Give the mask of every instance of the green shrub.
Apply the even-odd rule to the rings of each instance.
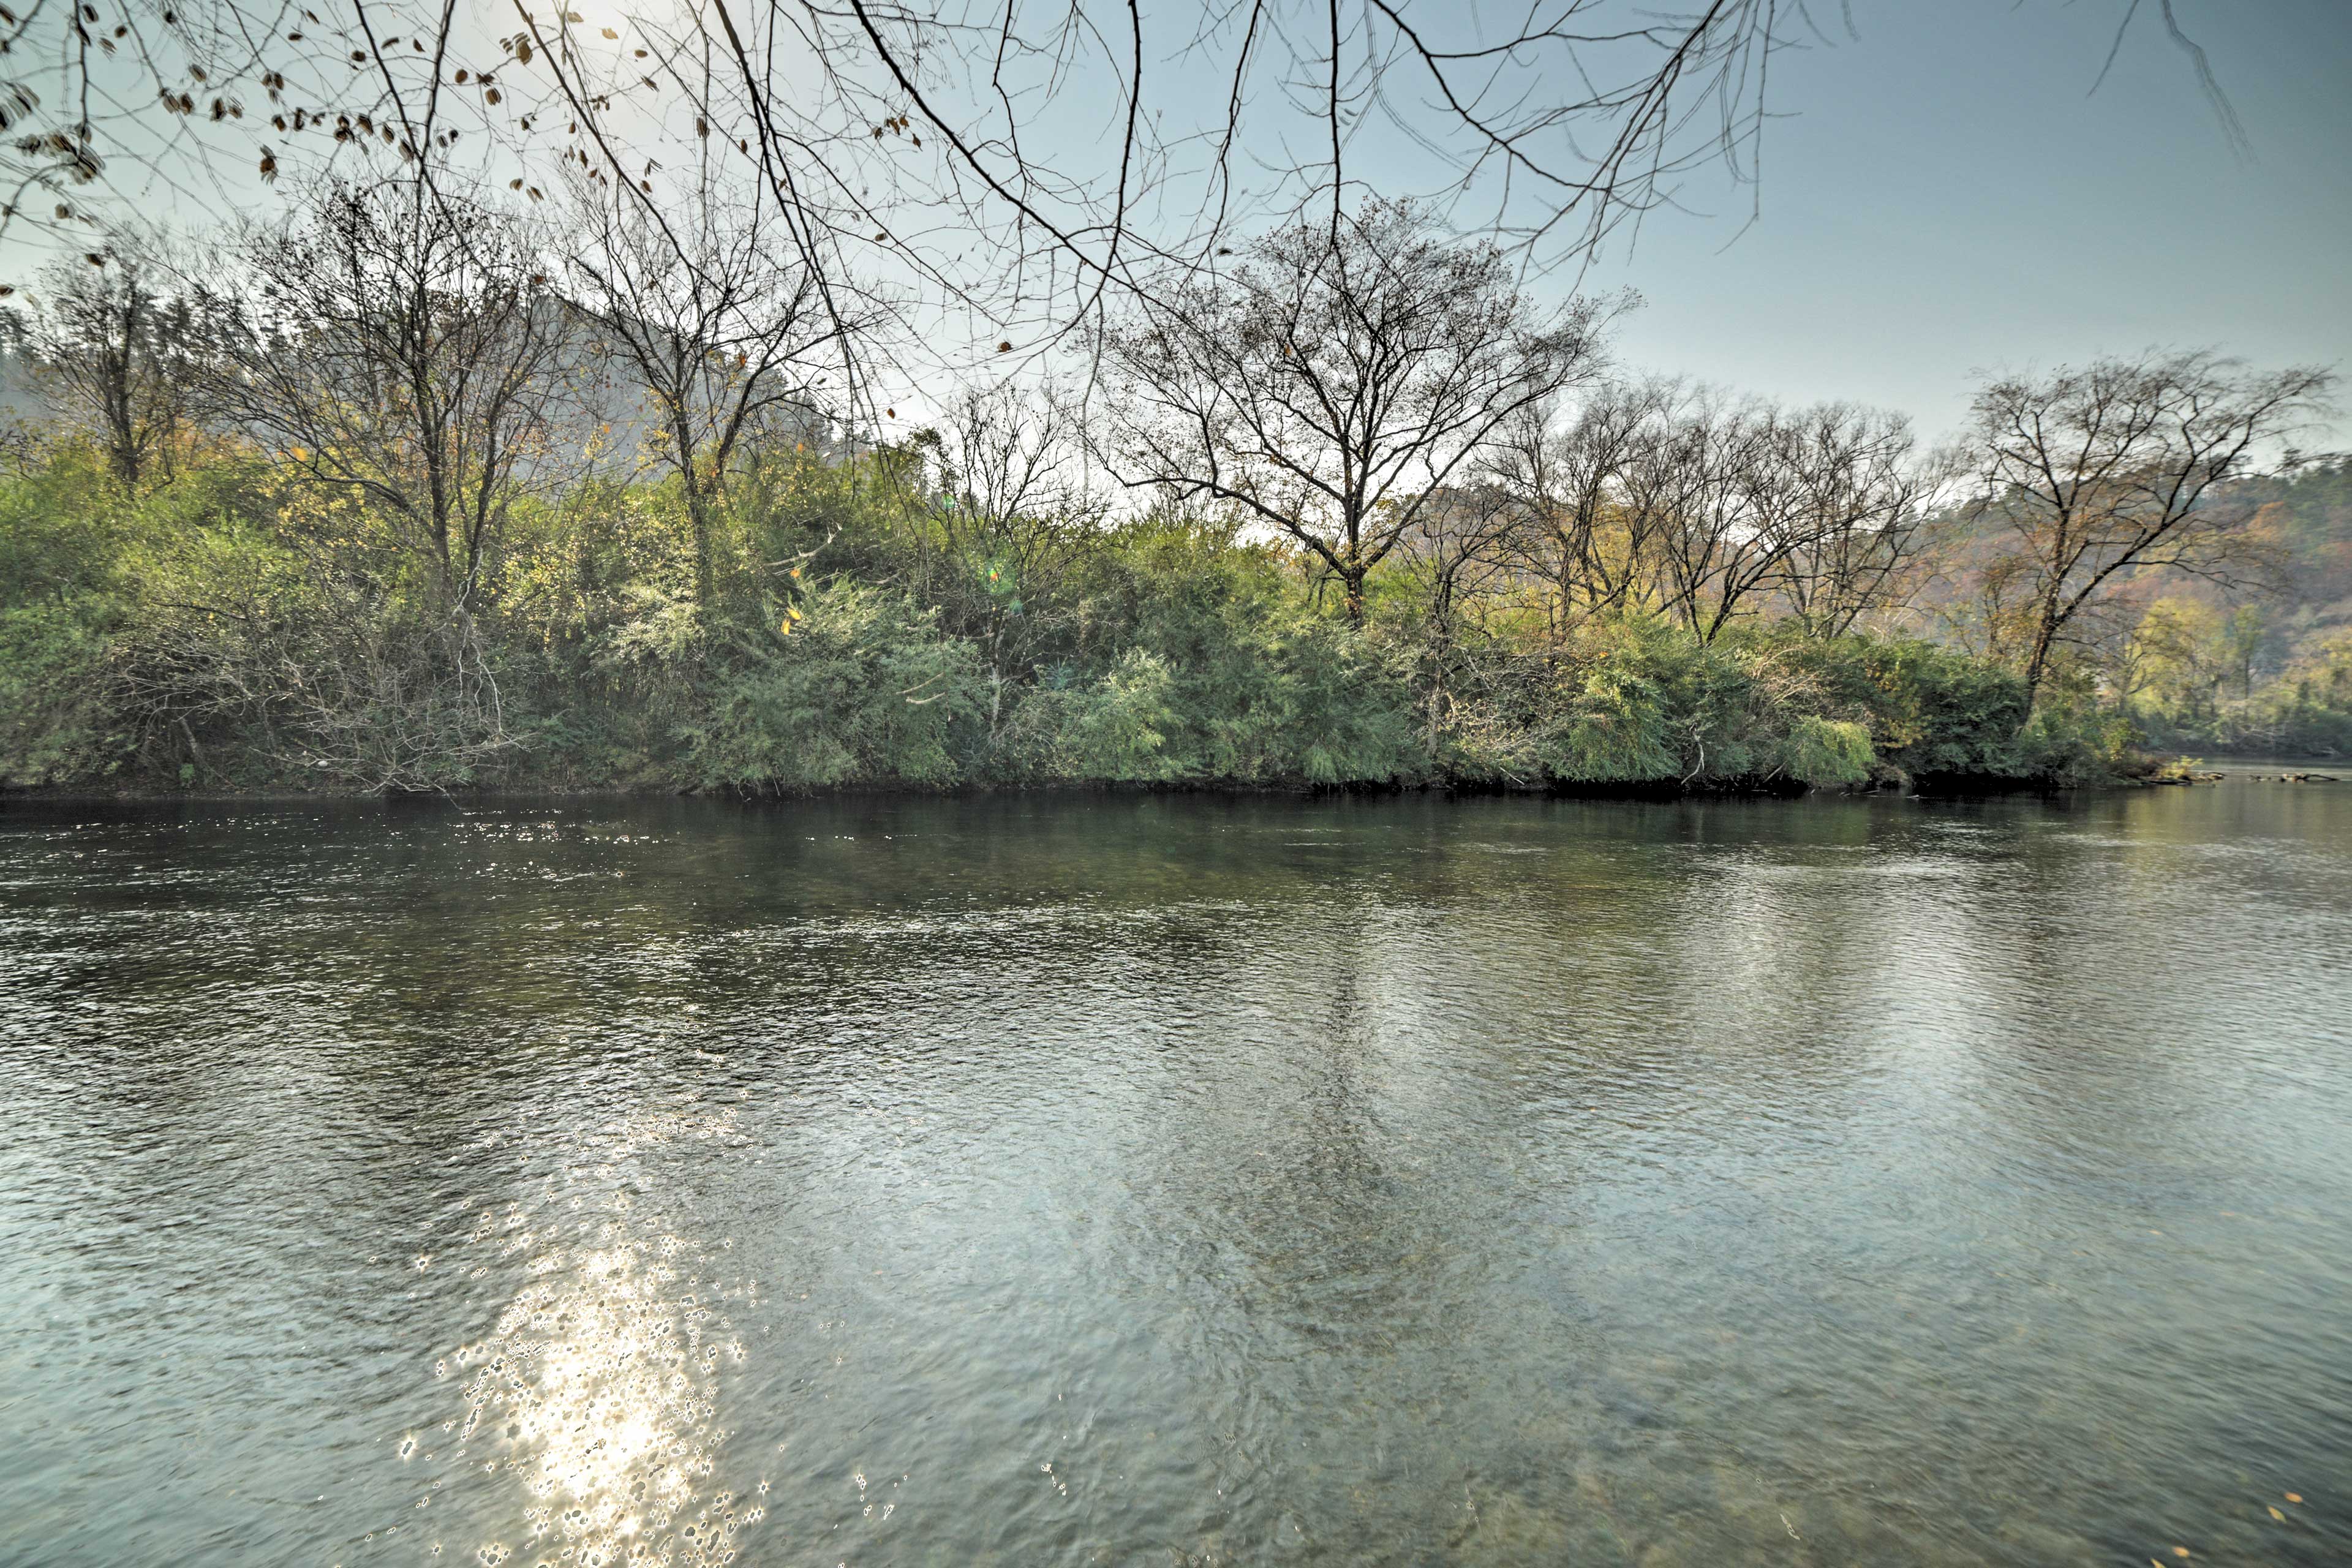
[[[26,787],[79,783],[113,771],[128,752],[121,736],[112,733],[108,701],[107,637],[91,604],[81,602],[20,606],[0,610],[0,786]]]
[[[1875,757],[1867,728],[1856,721],[1830,720],[1809,714],[1795,718],[1782,744],[1777,771],[1815,788],[1860,784],[1871,778]]]
[[[814,587],[800,604],[780,608],[762,628],[735,628],[723,651],[713,654],[703,716],[681,727],[688,780],[698,787],[784,793],[866,784],[950,785],[961,778],[954,744],[957,729],[978,715],[984,699],[978,661],[969,645],[940,635],[933,614],[899,596],[836,578]]]

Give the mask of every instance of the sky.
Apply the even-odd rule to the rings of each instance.
[[[1789,402],[1846,399],[1908,412],[1930,439],[1957,432],[1979,373],[2053,366],[2154,347],[2212,347],[2264,367],[2306,363],[2352,368],[2352,0],[2171,0],[2182,26],[2204,49],[2246,136],[2241,152],[2200,89],[2193,64],[2165,33],[2159,0],[2142,0],[2104,82],[2099,71],[2131,0],[1811,0],[1830,37],[1774,56],[1760,184],[1735,190],[1702,171],[1685,190],[1691,211],[1661,211],[1613,242],[1584,277],[1585,287],[1636,289],[1646,302],[1616,330],[1619,360]],[[134,193],[140,214],[189,226],[271,196],[251,174],[249,149]],[[1046,104],[1043,142],[1065,157],[1115,144],[1116,82]],[[50,252],[12,238],[0,246],[0,272],[16,279]],[[1350,175],[1409,174],[1371,142],[1350,157]],[[1178,69],[1174,100],[1223,103],[1221,80],[1188,83]],[[2307,437],[2306,447],[2352,447],[2352,417]],[[998,331],[977,323],[965,363],[986,363]],[[920,399],[911,367],[894,400]],[[1181,33],[1188,12],[1181,2],[1161,16]]]
[[[1647,302],[1619,329],[1618,352],[1628,362],[1789,400],[1848,399],[1908,411],[1930,437],[1958,430],[1978,371],[2053,366],[2152,346],[2213,347],[2263,367],[2315,363],[2352,374],[2352,5],[2343,0],[2175,0],[2180,24],[2204,49],[2252,147],[2238,155],[2152,3],[2143,5],[2105,82],[2091,93],[2124,7],[2094,0],[1855,0],[1852,39],[1821,5],[1836,43],[1776,57],[1771,96],[1787,113],[1766,131],[1758,222],[1741,195],[1716,193],[1711,213],[1654,215],[1630,253],[1605,258],[1591,281],[1637,288]],[[2306,447],[2352,447],[2352,421],[2338,420]]]

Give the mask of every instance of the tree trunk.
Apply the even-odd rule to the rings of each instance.
[[[2028,720],[2038,701],[2039,689],[2046,674],[2050,652],[2054,634],[2045,631],[2037,635],[2025,673]]]
[[[715,573],[708,499],[695,471],[691,449],[681,447],[680,473],[686,494],[689,525],[695,553],[695,595],[697,605],[707,608],[712,604],[715,588]]]

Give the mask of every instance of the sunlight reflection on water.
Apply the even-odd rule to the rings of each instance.
[[[734,1127],[731,1112],[638,1116],[615,1131],[600,1162],[567,1168],[550,1183],[539,1214],[518,1203],[495,1217],[485,1209],[448,1255],[453,1267],[520,1272],[526,1279],[480,1342],[456,1346],[436,1367],[437,1376],[456,1378],[462,1412],[445,1423],[458,1488],[511,1493],[508,1500],[465,1499],[466,1510],[478,1516],[513,1515],[518,1537],[481,1542],[473,1553],[485,1566],[517,1560],[587,1568],[659,1563],[692,1568],[735,1562],[741,1540],[765,1517],[762,1504],[716,1486],[717,1457],[729,1434],[719,1423],[722,1382],[748,1352],[722,1300],[709,1258],[730,1244],[723,1237],[680,1237],[635,1212],[627,1178],[629,1162],[670,1144],[725,1137]]]

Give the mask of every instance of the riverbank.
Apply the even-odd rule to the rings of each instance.
[[[856,468],[781,459],[745,491],[708,600],[691,592],[669,492],[642,484],[573,497],[574,510],[516,510],[501,552],[460,599],[424,574],[396,530],[322,544],[309,492],[264,464],[225,458],[151,492],[127,497],[67,451],[0,489],[0,786],[142,796],[530,792],[814,796],[835,792],[1131,787],[1282,793],[1433,788],[1601,795],[2075,788],[2148,776],[2147,730],[2104,700],[2095,670],[2060,661],[2031,692],[2012,661],[1797,614],[1767,595],[1717,624],[1632,600],[1594,607],[1524,573],[1497,575],[1471,614],[1425,560],[1402,560],[1371,577],[1355,615],[1311,557],[1211,520],[1156,516],[1079,529],[1037,523],[1025,552],[974,552],[960,515],[879,457]]]
[[[874,800],[1066,800],[1148,796],[1252,801],[1425,797],[1475,800],[1532,799],[1610,801],[1766,800],[1912,795],[1942,798],[1970,798],[2067,791],[2110,791],[2221,782],[2222,772],[2169,773],[2170,761],[2147,757],[2133,771],[2063,783],[2000,776],[1954,775],[1882,780],[1821,788],[1784,780],[1767,783],[1559,783],[1526,786],[1490,783],[1306,784],[1105,782],[958,784],[932,788],[897,784],[852,784],[792,794],[646,787],[532,787],[526,785],[463,785],[445,790],[356,791],[352,789],[124,787],[108,790],[73,785],[0,789],[0,813],[14,807],[173,805],[281,806],[378,802],[477,805],[612,804],[674,799],[826,803]],[[2331,776],[2309,770],[2288,777],[2334,783]]]

